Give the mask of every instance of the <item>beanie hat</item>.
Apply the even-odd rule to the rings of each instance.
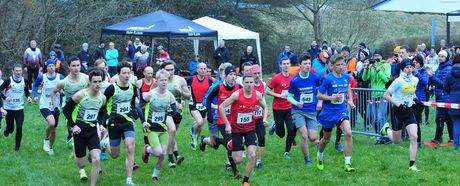
[[[52,51],[49,53],[49,56],[56,56],[56,52]]]
[[[376,54],[378,54],[382,56],[383,56],[383,54],[382,50],[378,49],[377,48],[374,52],[374,56]]]
[[[349,46],[344,46],[343,48],[342,46],[342,51],[346,51],[351,52],[351,50]]]
[[[414,60],[418,63],[419,63],[422,68],[424,65],[424,57],[421,55],[419,54],[415,56],[413,60]]]
[[[256,65],[252,66],[252,68],[250,70],[251,74],[252,72],[253,74],[261,71],[261,68],[257,65]]]
[[[234,66],[230,66],[226,68],[225,71],[225,76],[227,76],[232,72],[236,72],[235,67]]]
[[[402,60],[400,64],[400,70],[403,71],[406,66],[411,66],[413,65],[412,61],[408,58],[406,58]]]
[[[359,45],[359,47],[364,48],[366,48],[366,46],[364,42],[360,42]]]
[[[52,59],[48,59],[46,62],[46,64],[47,66],[51,64],[56,65],[56,61]]]
[[[394,54],[395,54],[399,53],[400,49],[400,46],[396,46],[394,49]]]
[[[446,57],[448,57],[448,53],[444,50],[441,50],[438,54],[439,56],[442,55]]]
[[[328,53],[326,52],[320,52],[319,56],[320,58],[324,58],[328,59],[329,57]]]

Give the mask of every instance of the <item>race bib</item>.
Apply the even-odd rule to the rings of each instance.
[[[117,111],[116,109],[117,114],[125,114],[130,112],[131,110],[131,104],[128,102],[124,102],[126,103],[118,103],[117,106]]]
[[[196,103],[196,109],[200,111],[202,111],[206,109],[206,105],[205,107],[202,103]]]
[[[152,117],[151,121],[154,123],[164,122],[166,118],[165,113],[166,112],[154,112],[152,113]]]
[[[11,100],[12,103],[21,103],[23,101],[23,97],[21,96],[13,96]]]
[[[255,117],[259,117],[263,116],[262,113],[263,110],[262,107],[257,107],[255,111],[254,110],[254,115]]]
[[[247,124],[252,122],[252,117],[253,117],[252,113],[238,113],[237,118],[237,124]]]
[[[343,104],[345,99],[345,94],[343,93],[339,93],[341,94],[332,94],[332,96],[339,95],[343,96],[342,97],[339,101],[331,101],[331,104]]]
[[[226,107],[225,108],[225,114],[228,114],[226,115],[231,114],[231,105],[230,105]]]
[[[98,110],[85,110],[83,118],[84,121],[95,121],[97,118],[98,114]]]
[[[312,103],[313,101],[313,95],[312,93],[310,94],[301,94],[300,97],[300,101],[304,103]]]

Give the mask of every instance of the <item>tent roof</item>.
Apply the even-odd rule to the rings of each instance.
[[[193,20],[193,22],[194,22],[204,26],[218,31],[218,38],[221,39],[259,39],[259,33],[254,32],[234,25],[225,22],[206,16]]]
[[[455,11],[460,9],[460,0],[385,0],[373,6],[374,10],[395,11],[409,12],[420,13],[437,13],[446,14],[450,12]]]
[[[105,27],[101,29],[102,34],[125,35],[154,36],[152,37],[192,37],[196,38],[203,37],[217,37],[217,31],[205,27],[192,21],[179,16],[177,16],[161,10],[154,12],[143,15],[128,19],[118,23]]]

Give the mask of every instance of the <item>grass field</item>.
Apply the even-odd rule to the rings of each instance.
[[[422,147],[419,151],[416,165],[423,171],[415,174],[408,173],[408,141],[398,145],[374,145],[374,140],[370,137],[359,135],[354,135],[354,146],[352,163],[358,172],[353,173],[346,173],[342,170],[343,162],[343,155],[338,153],[330,143],[325,153],[325,171],[319,172],[314,165],[305,167],[299,145],[291,150],[291,160],[285,159],[282,155],[284,148],[284,139],[267,135],[266,152],[263,169],[255,169],[250,179],[251,185],[460,185],[460,178],[458,171],[460,167],[458,154],[454,153],[452,147],[441,147],[436,149],[428,147]],[[42,149],[45,121],[39,113],[38,106],[26,104],[25,112],[26,114],[22,146],[19,152],[14,152],[14,133],[7,138],[2,135],[0,139],[0,175],[1,185],[88,185],[89,183],[82,184],[78,178],[78,171],[74,158],[69,158],[70,152],[65,146],[65,129],[64,118],[61,116],[57,140],[54,148],[55,156],[49,156]],[[207,148],[205,152],[191,150],[189,146],[190,139],[188,133],[193,120],[186,109],[184,119],[178,132],[178,141],[180,152],[186,158],[183,164],[174,169],[167,168],[166,161],[160,173],[160,185],[239,185],[242,180],[234,180],[230,172],[225,170],[225,153],[223,148],[216,150]],[[103,172],[98,181],[98,185],[125,185],[124,154],[117,159],[110,159],[102,162]],[[141,158],[143,143],[142,135],[139,122],[136,126],[136,149],[135,160],[141,167],[134,172],[133,178],[135,183],[139,185],[149,185],[155,158],[151,158],[149,164],[143,164]],[[434,110],[431,108],[431,125],[422,127],[422,135],[424,141],[432,139],[434,132]],[[315,146],[310,144],[312,159],[316,161]],[[238,167],[241,172],[244,172],[244,163]],[[90,172],[90,164],[86,168],[88,175]],[[443,139],[448,139],[446,131]],[[267,101],[271,106],[271,97]],[[1,128],[5,127],[4,120]],[[297,137],[298,144],[300,139]],[[207,126],[205,130],[207,134]]]

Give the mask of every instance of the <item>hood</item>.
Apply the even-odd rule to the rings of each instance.
[[[452,76],[456,78],[460,78],[460,66],[453,66],[453,67],[451,71]]]

